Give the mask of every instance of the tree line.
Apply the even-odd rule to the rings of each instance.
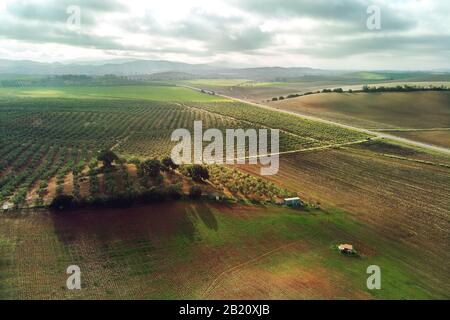
[[[183,197],[181,182],[168,185],[163,184],[162,172],[166,172],[173,173],[176,169],[185,176],[190,178],[197,183],[201,183],[209,178],[209,172],[207,167],[198,164],[177,166],[170,157],[166,157],[161,160],[155,158],[142,161],[135,159],[129,161],[136,165],[139,182],[141,186],[141,190],[135,190],[129,180],[128,173],[122,159],[120,159],[112,150],[101,150],[97,157],[97,161],[102,162],[102,167],[99,168],[94,165],[89,169],[90,195],[86,198],[81,198],[78,192],[73,195],[58,194],[52,201],[49,206],[53,210],[63,211],[76,208],[85,207],[125,207],[137,203],[148,203],[179,199]],[[114,178],[112,174],[116,166],[122,168],[121,176],[124,182],[124,191],[117,190]],[[199,199],[202,195],[202,190],[198,185],[190,186],[189,193],[190,199]],[[105,194],[100,194],[98,187],[98,174],[103,172],[105,179]]]
[[[311,91],[299,94],[290,94],[286,96],[274,97],[270,101],[280,101],[293,98],[315,94],[324,93],[359,93],[364,92],[364,93],[387,92],[403,92],[426,91],[450,91],[450,87],[444,86],[445,85],[437,86],[430,85],[428,86],[408,85],[404,85],[390,86],[373,86],[365,85],[359,90],[348,89],[346,92],[343,88],[337,88],[329,89],[327,88],[313,92]]]

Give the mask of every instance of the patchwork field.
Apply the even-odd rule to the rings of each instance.
[[[450,157],[367,138],[366,134],[179,87],[136,87],[93,88],[83,87],[1,89],[0,106],[0,203],[13,203],[15,207],[35,207],[19,213],[0,214],[0,298],[35,298],[200,299],[204,298],[295,299],[449,298],[450,286],[448,279],[450,212]],[[136,191],[141,189],[133,160],[167,156],[171,151],[170,133],[177,128],[192,128],[194,120],[202,120],[205,128],[275,128],[281,131],[280,151],[295,152],[281,155],[280,173],[258,180],[259,166],[211,167],[207,187],[241,204],[175,201],[123,209],[85,209],[58,215],[34,208],[48,202],[57,194],[74,194],[75,188],[84,196],[122,192],[126,186]],[[398,131],[402,128],[433,128],[449,126],[448,93],[417,92],[404,94],[373,94],[371,100],[363,94],[332,94],[308,96],[313,106],[301,106],[314,114],[319,107],[332,119],[369,127],[397,131],[402,135],[427,135],[431,143],[446,143],[446,131],[439,136],[433,131]],[[74,292],[65,289],[66,269],[72,263],[82,268],[83,290]],[[99,171],[97,156],[99,149],[111,149],[123,158],[111,171]],[[296,211],[264,202],[297,194],[309,203],[308,209]],[[382,268],[382,291],[371,291],[366,288],[366,268],[373,263]],[[186,195],[190,182],[174,173],[170,176],[165,173],[162,181],[179,186]],[[361,257],[343,256],[336,249],[336,244],[353,243]],[[298,106],[279,103],[279,107],[296,112]],[[233,85],[237,79],[224,83],[218,81],[213,85]],[[257,199],[259,205],[242,205]],[[428,102],[425,112],[422,103]],[[303,99],[289,99],[289,103]]]
[[[325,119],[364,128],[380,129],[408,128],[413,129],[436,128],[450,128],[450,92],[409,92],[407,93],[331,93],[310,95],[271,103],[273,107],[281,109],[319,117]]]
[[[83,98],[90,99],[122,99],[166,101],[179,101],[177,102],[190,101],[209,102],[226,100],[226,99],[197,92],[186,88],[167,85],[168,86],[139,85],[141,86],[131,85],[125,86],[101,86],[57,87],[53,88],[41,87],[31,88],[27,87],[19,88],[0,88],[0,96],[9,97],[18,97],[51,98],[75,98],[79,99]]]
[[[412,140],[431,144],[448,148],[450,148],[450,129],[448,130],[429,130],[419,131],[421,130],[413,131],[415,130],[409,131],[388,131],[389,133]]]
[[[450,249],[448,239],[448,231],[450,227],[450,197],[448,192],[450,185],[450,163],[448,157],[432,156],[412,149],[381,143],[370,143],[361,145],[332,150],[283,155],[280,164],[281,169],[278,175],[268,178],[275,183],[295,191],[308,201],[320,203],[321,207],[338,207],[350,213],[352,217],[369,227],[383,239],[387,239],[421,251],[415,258],[405,255],[404,259],[421,274],[429,274],[433,279],[428,280],[437,287],[443,284],[448,290],[448,265]],[[242,169],[256,174],[255,167],[243,166]]]
[[[0,101],[0,131],[2,143],[0,147],[0,168],[2,172],[0,176],[0,205],[19,207],[30,204],[29,198],[38,192],[37,204],[51,200],[46,194],[55,194],[54,189],[58,189],[60,193],[73,179],[73,172],[81,172],[97,166],[97,153],[102,149],[111,149],[125,159],[137,158],[161,158],[169,155],[175,143],[169,140],[174,129],[183,128],[192,130],[195,120],[201,120],[205,130],[209,128],[216,128],[223,131],[234,128],[243,129],[277,128],[282,130],[280,134],[280,151],[282,152],[365,139],[366,135],[324,124],[308,121],[302,121],[267,110],[259,110],[249,105],[215,101],[200,102],[191,96],[210,97],[215,97],[183,88],[164,88],[164,90],[181,90],[180,96],[186,89],[191,93],[184,99],[195,99],[183,102],[157,101],[153,100],[92,98],[89,94],[80,98],[44,97],[1,96]],[[157,98],[158,87],[150,89],[147,98]],[[64,95],[67,90],[89,91],[91,88],[65,88]],[[132,87],[128,87],[127,95],[133,93]],[[120,94],[121,87],[114,91],[107,91]],[[164,91],[158,94],[168,94]]]
[[[303,81],[291,82],[259,82],[244,80],[236,80],[232,81],[226,80],[220,81],[198,80],[186,81],[181,83],[190,86],[212,90],[218,93],[241,99],[244,99],[256,102],[264,102],[273,98],[274,97],[284,96],[294,93],[301,93],[319,90],[323,88],[333,87],[342,83],[341,81],[337,83],[331,80],[316,79],[307,77]],[[352,82],[343,82],[349,84],[352,84]]]
[[[361,72],[353,72],[346,74],[337,73],[336,75],[305,75],[301,77],[275,80],[269,81],[257,81],[245,79],[200,79],[180,81],[176,82],[177,84],[191,86],[211,90],[221,94],[258,103],[270,101],[272,98],[281,96],[285,97],[291,94],[300,94],[319,91],[325,89],[342,88],[346,90],[361,90],[363,86],[367,84],[379,86],[391,87],[400,85],[421,86],[450,86],[450,77],[446,74],[431,74],[417,73]]]
[[[82,211],[59,215],[42,212],[0,217],[0,249],[2,260],[0,266],[1,298],[20,299],[42,298],[49,299],[87,298],[140,299],[174,299],[227,298],[296,299],[353,298],[360,299],[383,298],[448,298],[448,292],[435,286],[432,274],[419,274],[405,257],[420,257],[399,243],[380,238],[373,232],[337,211],[301,211],[275,207],[229,206],[183,202],[112,210]],[[370,292],[366,287],[366,267],[372,264],[380,265],[383,271],[382,290]],[[82,270],[82,290],[66,290],[66,267],[77,264]],[[361,257],[347,257],[336,251],[336,244],[348,241],[355,243]]]
[[[244,103],[232,101],[227,102],[205,103],[189,103],[197,108],[236,119],[240,119],[252,123],[275,129],[279,129],[292,135],[303,137],[309,140],[309,144],[304,147],[311,147],[336,143],[342,143],[351,141],[355,141],[367,139],[369,135],[355,131],[320,122],[310,120],[298,117],[294,117],[288,114],[278,112],[266,109],[256,106]]]

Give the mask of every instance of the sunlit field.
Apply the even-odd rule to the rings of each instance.
[[[0,273],[0,300],[147,300],[146,312],[164,314],[167,319],[281,318],[300,317],[310,311],[320,318],[322,311],[360,315],[352,304],[312,304],[270,300],[450,300],[450,114],[449,3],[437,0],[260,1],[256,0],[137,1],[113,0],[98,1],[4,0],[0,5]],[[402,305],[407,309],[436,310],[414,302]],[[378,304],[366,308],[370,314],[387,310]],[[19,316],[16,303],[11,313]]]
[[[36,97],[68,98],[113,99],[141,99],[161,101],[176,101],[183,102],[188,101],[207,102],[222,101],[227,100],[220,97],[200,93],[186,88],[173,86],[154,86],[150,85],[134,86],[123,86],[79,87],[38,88],[0,88],[0,95],[5,96]]]

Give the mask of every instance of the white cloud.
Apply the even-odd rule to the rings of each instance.
[[[411,0],[407,1],[367,0],[283,0],[193,0],[135,1],[119,0],[106,2],[99,0],[2,0],[0,4],[0,58],[15,58],[45,61],[54,61],[93,58],[134,57],[150,59],[171,59],[194,63],[212,62],[217,60],[247,64],[308,66],[334,68],[426,68],[449,67],[449,46],[439,42],[448,40],[450,36],[449,14],[450,4],[439,0]],[[365,28],[366,6],[373,3],[380,5],[382,12],[382,30],[373,33]],[[80,5],[82,16],[80,33],[69,31],[65,25],[66,14],[65,7],[69,4]]]

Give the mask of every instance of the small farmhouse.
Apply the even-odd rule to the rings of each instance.
[[[344,254],[354,254],[355,252],[353,245],[349,244],[340,244],[338,247],[339,251]]]
[[[303,205],[303,203],[300,199],[299,197],[294,197],[290,198],[285,198],[284,200],[284,204],[291,207],[299,207]]]
[[[201,92],[207,94],[211,95],[215,95],[215,91],[208,90],[202,89],[201,88]]]

